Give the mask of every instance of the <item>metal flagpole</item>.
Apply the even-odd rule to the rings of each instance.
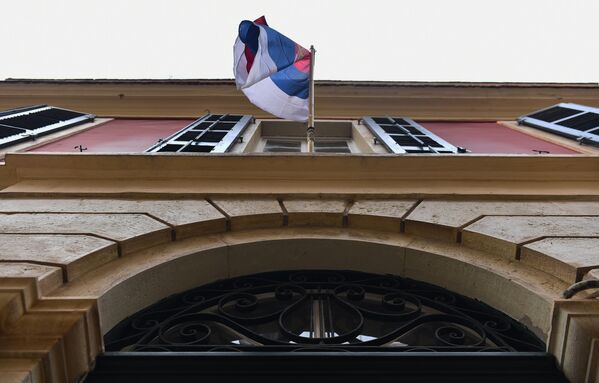
[[[311,54],[310,63],[309,90],[309,111],[307,133],[307,148],[310,153],[314,152],[314,137],[315,135],[314,118],[314,73],[315,55],[316,51],[313,45],[311,45],[310,50]]]

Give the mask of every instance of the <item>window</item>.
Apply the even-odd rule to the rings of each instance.
[[[307,152],[307,143],[306,139],[296,139],[290,138],[286,139],[280,139],[266,138],[263,152],[284,152],[288,153],[295,152]],[[320,137],[314,142],[314,152],[327,153],[351,153],[347,140],[338,140]]]
[[[207,153],[223,153],[228,151],[236,142],[252,120],[252,116],[246,115],[232,115],[228,114],[220,115],[208,114],[198,119],[189,125],[167,138],[146,150],[148,152]]]
[[[399,118],[385,117],[364,117],[362,121],[376,138],[378,142],[382,144],[392,153],[402,154],[407,153],[463,153],[467,151],[451,144],[429,131],[419,124],[409,118],[403,117]]]
[[[343,153],[351,153],[347,141],[341,141],[329,140],[331,141],[323,140],[319,140],[315,142],[314,147],[315,152]]]
[[[285,140],[271,139],[267,139],[264,148],[264,152],[302,152],[302,145],[301,141],[297,140]]]
[[[125,319],[104,336],[106,352],[98,356],[94,369],[85,380],[89,383],[191,381],[330,382],[399,381],[506,382],[566,382],[551,355],[545,352],[545,344],[521,324],[481,302],[426,283],[391,275],[380,275],[349,271],[312,270],[268,272],[219,281],[169,297]]]
[[[306,123],[276,120],[260,120],[246,131],[244,141],[236,144],[232,151],[240,153],[264,152],[275,153],[294,153],[307,152]],[[318,153],[350,153],[373,152],[367,145],[363,143],[364,139],[357,131],[355,122],[344,120],[316,121],[314,151]]]
[[[32,140],[38,137],[81,124],[94,121],[95,115],[44,105],[35,105],[37,106],[24,107],[0,112],[0,147],[4,147],[28,140]]]
[[[599,146],[599,108],[595,108],[571,103],[561,103],[526,115],[518,118],[518,123],[544,130],[576,140],[581,143],[595,146]]]

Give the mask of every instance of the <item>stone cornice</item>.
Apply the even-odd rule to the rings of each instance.
[[[599,156],[568,156],[548,155],[544,156],[442,155],[302,155],[274,155],[268,154],[242,155],[96,154],[50,154],[16,153],[7,155],[3,183],[12,185],[2,192],[9,193],[155,194],[202,195],[225,194],[312,194],[446,196],[475,195],[491,197],[504,196],[520,197],[549,196],[575,198],[593,198],[599,196]]]
[[[423,120],[512,120],[521,115],[560,102],[575,102],[599,107],[599,87],[595,84],[526,84],[504,83],[444,83],[318,81],[315,87],[317,118],[359,118],[365,115],[404,115]],[[187,118],[201,116],[208,110],[214,113],[235,113],[252,114],[259,118],[271,116],[251,105],[235,87],[231,80],[11,80],[0,82],[0,110],[31,104],[52,104],[73,109],[86,111],[104,117],[154,117]]]

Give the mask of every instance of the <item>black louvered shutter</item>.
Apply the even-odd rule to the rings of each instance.
[[[193,152],[216,153],[223,153],[229,151],[252,120],[252,116],[248,115],[229,115],[231,114],[219,115],[209,114],[198,119],[189,125],[167,138],[160,141],[155,145],[146,150],[146,152],[166,152],[189,153]]]
[[[422,126],[411,119],[404,117],[363,117],[362,121],[376,138],[381,143],[392,153],[402,154],[407,153],[459,153],[466,151],[453,145],[426,129]]]
[[[64,129],[85,123],[94,121],[95,115],[44,105],[37,105],[28,107],[18,108],[0,112],[0,147],[4,147],[28,140]]]
[[[518,123],[544,130],[589,144],[599,146],[599,108],[595,108],[587,106],[570,103],[561,103],[556,105],[528,114],[518,118]]]

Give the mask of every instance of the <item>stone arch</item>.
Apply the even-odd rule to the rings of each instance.
[[[102,334],[121,320],[146,306],[175,293],[217,280],[269,271],[309,269],[351,270],[375,273],[390,273],[431,283],[482,301],[524,323],[541,338],[546,339],[550,326],[552,302],[559,294],[559,286],[544,285],[540,288],[538,282],[544,276],[535,270],[514,270],[510,262],[497,258],[481,258],[479,252],[458,247],[441,246],[424,239],[406,239],[392,234],[361,231],[347,231],[303,228],[290,231],[285,230],[251,231],[212,236],[159,246],[112,262],[90,273],[84,278],[58,290],[56,295],[64,297],[91,296],[97,297]]]

